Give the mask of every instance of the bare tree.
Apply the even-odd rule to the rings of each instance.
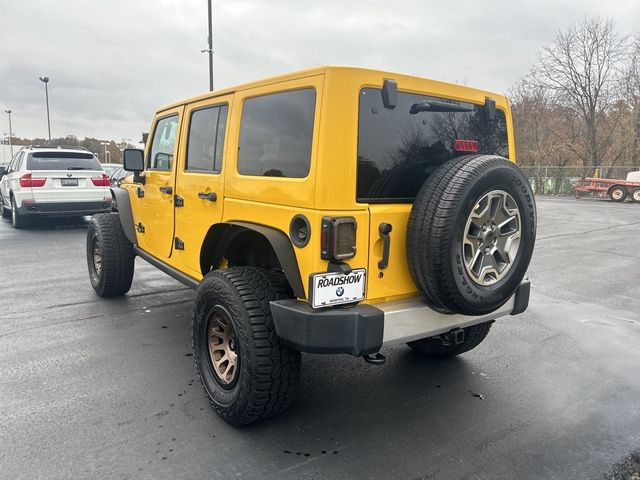
[[[538,61],[525,81],[535,88],[541,89],[547,98],[559,107],[567,108],[583,122],[585,126],[583,164],[597,166],[601,164],[606,149],[599,142],[599,138],[602,134],[601,126],[605,119],[606,113],[616,99],[615,88],[618,81],[617,68],[625,57],[627,38],[618,33],[612,19],[586,18],[582,22],[556,34],[551,44],[540,51]]]
[[[640,33],[637,33],[630,51],[630,59],[622,77],[622,91],[629,114],[627,132],[628,130],[629,156],[630,163],[635,166],[640,165]]]

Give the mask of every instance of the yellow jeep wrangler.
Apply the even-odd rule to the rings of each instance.
[[[88,229],[87,254],[90,282],[99,296],[122,296],[131,288],[135,255],[196,290],[192,331],[195,366],[215,410],[230,424],[247,424],[275,415],[290,405],[299,378],[301,352],[360,355],[371,364],[385,363],[380,349],[405,342],[420,355],[434,357],[457,355],[476,347],[486,336],[494,319],[523,312],[529,303],[529,284],[526,274],[535,241],[536,211],[532,190],[522,171],[516,166],[512,122],[506,97],[463,86],[392,73],[345,67],[320,67],[209,93],[164,107],[156,113],[145,150],[124,150],[124,169],[134,173],[114,192],[119,213],[93,215]]]

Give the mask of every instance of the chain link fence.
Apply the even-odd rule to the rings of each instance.
[[[525,166],[519,165],[528,177],[535,194],[550,195],[574,195],[574,187],[582,184],[584,178],[591,177],[596,177],[618,179],[626,179],[628,173],[632,171],[640,171],[640,165],[636,166],[609,166],[607,165],[595,167],[550,166]]]

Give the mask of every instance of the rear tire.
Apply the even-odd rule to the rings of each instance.
[[[11,203],[12,207],[11,216],[12,227],[16,229],[20,229],[25,227],[27,223],[26,219],[23,215],[19,213],[14,197],[11,197]]]
[[[92,216],[88,226],[86,246],[87,260],[89,275],[92,287],[100,297],[113,297],[123,295],[129,291],[131,286],[134,272],[135,256],[132,243],[127,238],[117,214],[103,213]]]
[[[264,269],[252,267],[235,267],[208,273],[201,282],[196,295],[192,328],[193,357],[198,375],[214,409],[225,421],[233,425],[244,425],[261,421],[285,410],[293,400],[299,379],[301,354],[282,344],[275,333],[269,301],[290,298],[290,292],[283,278]]]
[[[625,188],[621,186],[615,186],[610,189],[608,194],[611,200],[615,202],[624,202],[628,194]]]
[[[465,340],[459,344],[454,344],[449,342],[440,335],[410,342],[406,344],[419,355],[430,358],[445,358],[455,356],[469,351],[476,347],[485,339],[489,332],[491,327],[492,321],[465,328]]]

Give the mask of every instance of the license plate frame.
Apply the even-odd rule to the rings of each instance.
[[[352,270],[349,274],[337,272],[322,272],[309,275],[309,305],[314,309],[359,302],[363,300],[365,296],[366,286],[366,268]],[[326,280],[321,283],[320,280]]]
[[[72,186],[78,186],[78,179],[76,178],[62,178],[61,181],[61,186],[65,187]]]

